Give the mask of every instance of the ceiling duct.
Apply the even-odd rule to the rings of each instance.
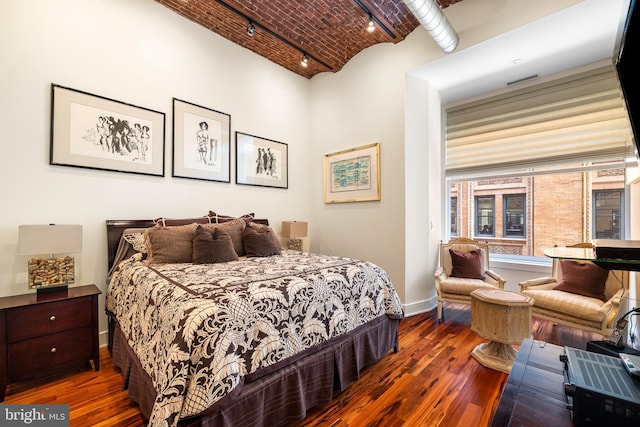
[[[459,39],[457,34],[436,2],[436,0],[404,0],[405,4],[444,52],[449,53],[453,51],[457,47]]]

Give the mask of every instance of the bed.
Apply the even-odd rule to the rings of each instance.
[[[209,217],[207,225],[181,220],[174,223],[155,220],[107,220],[109,274],[105,305],[109,327],[109,347],[114,365],[122,371],[124,386],[151,426],[278,426],[302,420],[310,408],[327,403],[357,379],[361,370],[377,361],[391,350],[398,351],[398,325],[403,316],[401,303],[386,273],[380,267],[365,261],[281,249],[267,220],[251,218],[229,219],[223,222]],[[228,250],[229,239],[237,257],[231,260],[202,263],[201,236],[222,240]]]

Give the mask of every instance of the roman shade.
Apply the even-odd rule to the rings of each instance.
[[[623,162],[632,148],[631,140],[632,135],[624,103],[613,65],[607,64],[599,67],[514,90],[451,106],[446,109],[446,157],[445,172],[448,178],[488,175],[499,171],[532,170],[541,166],[558,165],[572,165],[589,162]]]

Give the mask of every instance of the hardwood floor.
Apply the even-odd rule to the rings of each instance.
[[[400,353],[390,352],[377,363],[363,370],[360,380],[335,398],[330,404],[310,410],[306,419],[296,426],[394,426],[413,425],[446,427],[451,426],[466,427],[488,426],[508,375],[480,365],[470,354],[476,345],[486,341],[470,330],[470,307],[465,305],[445,304],[445,322],[438,323],[435,311],[403,319],[400,326]],[[140,414],[136,405],[131,403],[122,387],[121,373],[114,368],[107,350],[103,348],[101,352],[101,368],[99,372],[88,369],[60,373],[47,379],[10,383],[4,403],[64,403],[70,405],[70,425],[74,427],[95,426],[145,426],[146,422]],[[587,341],[602,337],[534,318],[534,339],[584,349]]]

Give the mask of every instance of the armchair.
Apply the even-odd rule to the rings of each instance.
[[[629,283],[629,272],[617,270],[604,270],[589,261],[579,261],[558,259],[554,258],[552,262],[552,271],[551,276],[527,280],[520,283],[521,293],[535,299],[532,309],[532,315],[556,323],[600,334],[607,337],[611,334],[614,325],[614,321],[619,312],[621,298],[628,289]],[[588,243],[582,243],[572,247],[590,247]],[[561,283],[560,289],[555,289]]]
[[[446,243],[440,242],[439,254],[440,264],[435,273],[435,285],[437,296],[437,313],[439,322],[443,317],[443,302],[449,302],[471,304],[471,294],[473,290],[484,288],[497,289],[504,289],[506,281],[490,269],[489,260],[489,250],[488,243],[465,238],[455,238]]]

